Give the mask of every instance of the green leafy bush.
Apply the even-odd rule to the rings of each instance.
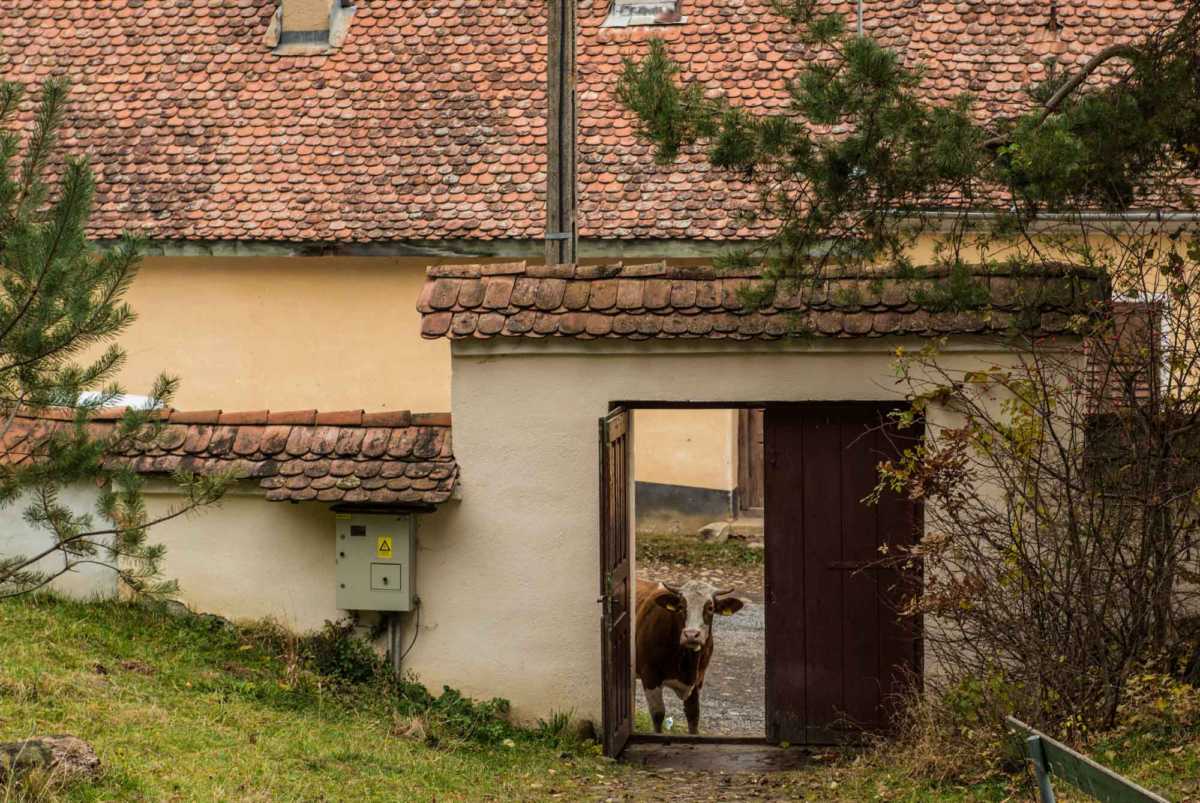
[[[326,621],[320,630],[302,637],[299,645],[301,657],[308,668],[321,676],[352,684],[362,684],[377,680],[390,673],[386,661],[367,640],[355,635],[355,624],[349,618],[335,622]]]

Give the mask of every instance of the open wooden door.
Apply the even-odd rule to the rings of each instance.
[[[909,677],[920,676],[922,658],[919,620],[896,615],[901,601],[921,578],[880,564],[881,547],[912,544],[921,527],[921,506],[897,494],[885,494],[874,507],[863,503],[876,484],[878,463],[895,457],[921,435],[910,430],[899,432],[887,417],[891,405],[844,402],[770,407],[766,415],[766,684],[768,738],[798,744],[829,744],[855,740],[864,731],[888,730],[896,697]]]
[[[623,750],[632,732],[634,713],[634,693],[631,644],[633,604],[630,549],[629,452],[629,412],[621,407],[600,420],[600,601],[602,605],[602,674],[603,742],[605,755],[616,758]]]

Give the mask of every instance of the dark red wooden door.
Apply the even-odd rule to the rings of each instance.
[[[910,544],[921,525],[920,506],[896,495],[886,495],[876,507],[862,502],[876,485],[878,462],[896,455],[917,436],[911,429],[900,433],[887,421],[888,406],[858,403],[823,403],[769,407],[765,420],[766,482],[766,702],[769,739],[800,744],[829,744],[852,740],[862,730],[879,730],[888,727],[890,706],[909,672],[919,677],[921,662],[920,623],[895,613],[904,595],[919,578],[878,567],[881,545]]]
[[[631,641],[633,596],[631,586],[629,477],[629,412],[618,408],[600,421],[600,526],[600,599],[602,606],[602,680],[603,742],[605,755],[616,758],[624,748],[633,730],[634,696]]]

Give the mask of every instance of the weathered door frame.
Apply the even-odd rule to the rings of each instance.
[[[631,727],[634,710],[634,695],[633,656],[631,646],[623,651],[613,650],[607,598],[609,585],[605,568],[608,557],[601,551],[601,600],[605,609],[602,619],[602,670],[601,674],[603,719],[601,733],[606,755],[618,756],[628,741],[662,741],[724,743],[768,743],[767,737],[715,737],[703,736],[687,737],[632,733]],[[639,409],[730,409],[737,410],[778,407],[797,407],[830,401],[782,401],[748,400],[735,402],[661,401],[624,401],[611,403],[609,416],[601,419],[600,462],[600,521],[603,528],[610,501],[605,463],[605,448],[608,442],[606,423],[614,414],[625,413],[626,434],[632,433],[632,414]],[[632,645],[632,584],[635,569],[632,494],[633,473],[630,447],[626,468],[628,485],[626,491],[624,520],[628,539],[628,589],[630,596],[626,603],[630,606],[626,624],[629,629],[627,645]],[[629,685],[627,691],[613,688],[613,676],[620,652],[627,652]],[[614,715],[617,697],[628,700],[628,726]],[[895,400],[847,400],[846,404],[876,404],[895,403]],[[923,634],[918,622],[916,639],[918,655]],[[604,539],[602,535],[600,548],[604,550]]]
[[[764,408],[738,408],[737,424],[737,463],[736,514],[762,517],[764,510],[765,482],[765,445],[762,441],[765,412]]]

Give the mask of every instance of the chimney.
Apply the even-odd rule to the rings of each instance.
[[[343,0],[279,0],[279,4],[266,35],[266,41],[278,55],[319,55],[331,52],[339,47],[344,39],[355,7],[343,4]]]

